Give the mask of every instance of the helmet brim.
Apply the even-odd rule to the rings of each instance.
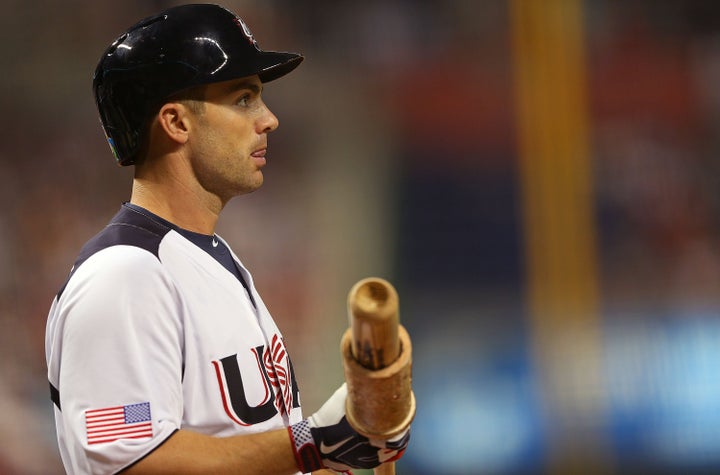
[[[303,56],[295,53],[263,51],[259,58],[258,71],[257,73],[260,80],[264,83],[272,81],[285,75],[297,68],[304,58]]]

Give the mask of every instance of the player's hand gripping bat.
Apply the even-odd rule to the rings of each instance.
[[[399,322],[399,299],[396,291],[390,283],[380,278],[369,278],[360,281],[353,286],[348,296],[348,313],[350,324],[341,341],[341,349],[347,386],[346,414],[348,422],[359,433],[371,439],[389,440],[407,430],[415,414],[415,399],[411,386],[411,343],[408,333]],[[395,474],[394,462],[387,462],[375,469],[375,475]]]

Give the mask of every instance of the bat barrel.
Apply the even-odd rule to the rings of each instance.
[[[397,293],[392,285],[383,279],[375,278],[369,278],[360,281],[352,287],[348,297],[348,312],[350,327],[352,331],[352,350],[354,358],[363,366],[369,369],[380,369],[389,365],[397,359],[400,353],[400,343],[398,335],[399,317],[399,301]]]
[[[368,369],[358,363],[352,355],[351,344],[351,328],[346,331],[341,342],[341,348],[348,391],[346,406],[346,414],[348,421],[357,432],[369,438],[387,440],[403,432],[410,424],[415,414],[415,399],[411,385],[411,341],[405,329],[399,325],[399,338],[401,342],[400,356],[391,364],[379,370]]]
[[[415,400],[411,385],[411,362],[412,345],[407,331],[399,324],[398,299],[397,293],[391,284],[382,279],[372,278],[360,281],[352,288],[348,297],[348,311],[350,324],[341,341],[341,351],[348,390],[346,413],[349,423],[361,434],[371,438],[387,440],[403,432],[410,424],[415,414]]]

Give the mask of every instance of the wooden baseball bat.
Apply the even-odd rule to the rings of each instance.
[[[399,299],[396,291],[390,283],[380,278],[368,278],[360,281],[353,286],[348,296],[348,314],[350,326],[343,336],[341,346],[348,392],[346,411],[348,422],[361,434],[369,438],[388,440],[398,435],[408,428],[415,414],[415,399],[411,386],[411,343],[408,333],[399,323]],[[375,475],[395,475],[395,462],[389,462],[381,465],[373,471]]]

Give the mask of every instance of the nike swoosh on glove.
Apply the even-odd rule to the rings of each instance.
[[[298,467],[305,474],[325,467],[339,472],[347,472],[353,468],[362,469],[372,469],[383,463],[400,459],[409,442],[410,432],[409,428],[394,438],[386,441],[382,440],[370,439],[357,433],[350,425],[345,416],[345,403],[347,396],[347,388],[344,383],[318,411],[309,418],[288,428],[292,442]]]

